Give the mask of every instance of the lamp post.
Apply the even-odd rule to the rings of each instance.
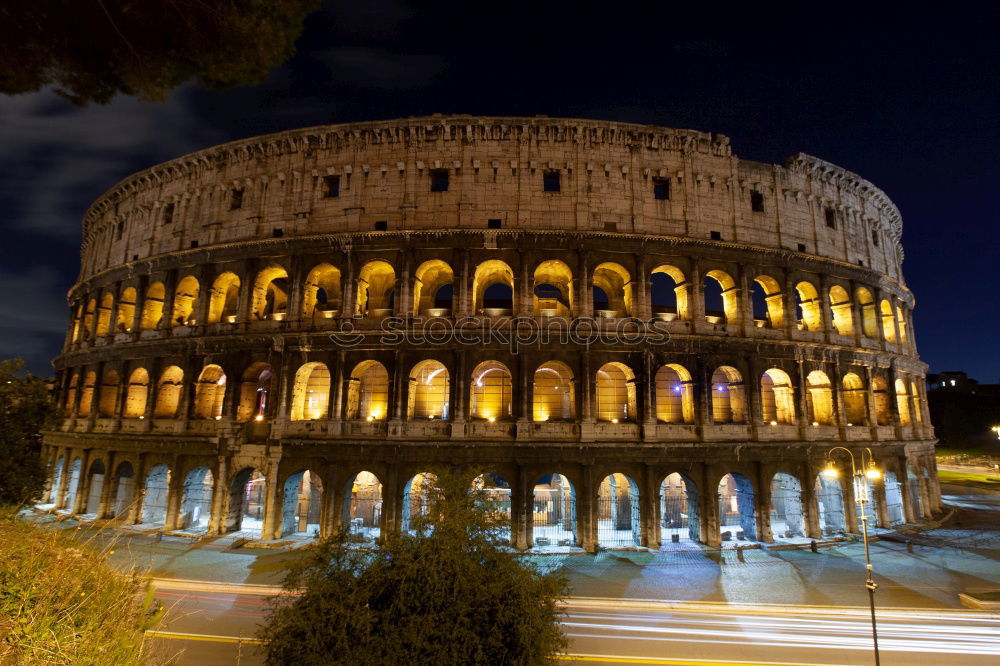
[[[866,447],[861,453],[859,469],[853,451],[838,445],[827,452],[827,464],[822,473],[827,478],[836,479],[839,475],[839,471],[834,462],[834,454],[839,451],[845,452],[850,458],[855,501],[859,505],[860,509],[866,566],[866,588],[868,592],[870,606],[875,665],[880,666],[880,662],[877,635],[874,594],[878,587],[872,577],[872,564],[871,566],[867,525],[868,517],[865,509],[870,500],[868,480],[876,480],[881,478],[881,471],[876,467],[871,449]]]

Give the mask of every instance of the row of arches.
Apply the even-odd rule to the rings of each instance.
[[[724,365],[713,370],[703,398],[709,402],[708,416],[713,423],[746,423],[753,420],[772,425],[806,423],[817,425],[867,425],[891,425],[894,412],[900,425],[923,424],[923,401],[916,380],[903,375],[891,385],[883,376],[872,376],[870,388],[856,371],[845,372],[837,387],[823,370],[813,370],[804,376],[805,386],[797,389],[790,374],[781,368],[769,368],[758,377],[759,417],[753,418],[742,374],[735,367]],[[229,415],[240,421],[278,416],[275,407],[276,375],[269,363],[257,362],[246,368],[234,389],[227,388],[228,377],[220,365],[208,364],[194,381],[191,409],[181,415],[185,372],[174,364],[163,369],[153,388],[148,370],[142,367],[133,369],[123,384],[117,370],[105,370],[98,385],[96,370],[71,373],[65,396],[65,408],[72,415],[129,418],[224,418],[227,389],[234,392],[235,412]],[[287,417],[293,421],[335,419],[381,421],[390,417],[391,376],[384,364],[370,359],[358,363],[345,376],[340,411],[335,408],[338,398],[334,375],[325,363],[316,361],[300,365],[292,379]],[[551,360],[538,366],[532,371],[527,419],[537,422],[575,420],[579,417],[577,377],[564,361]],[[398,413],[411,421],[452,418],[452,374],[443,362],[427,358],[413,365],[406,378],[405,405]],[[512,371],[498,359],[479,362],[467,377],[467,417],[492,422],[515,418],[515,392]],[[592,376],[594,419],[612,423],[636,421],[640,418],[641,390],[637,373],[627,364],[615,361],[602,364]],[[689,424],[697,422],[698,389],[691,373],[683,364],[667,363],[654,370],[651,389],[652,420],[664,423]]]
[[[390,313],[446,317],[455,311],[454,302],[463,288],[452,266],[439,258],[422,262],[406,285],[391,263],[382,259],[365,262],[353,275],[344,278],[340,269],[329,263],[319,263],[304,276],[298,299],[294,298],[292,279],[284,266],[272,265],[260,270],[246,286],[247,296],[242,296],[242,277],[229,270],[214,277],[205,297],[199,280],[193,274],[181,277],[169,296],[164,281],[156,281],[145,288],[140,308],[136,287],[125,287],[117,297],[109,291],[76,306],[71,341],[118,332],[238,321],[242,310],[247,321],[296,319],[313,320],[352,315],[382,316]],[[526,279],[531,287],[518,296],[515,271],[503,260],[491,259],[478,263],[471,275],[469,314],[484,315],[580,316],[587,313],[602,317],[655,316],[665,319],[691,320],[694,316],[692,282],[679,267],[667,264],[658,265],[640,279],[618,262],[604,262],[586,270],[589,294],[578,287],[579,278],[565,262],[553,259],[540,262]],[[884,298],[877,301],[870,288],[832,284],[822,295],[813,282],[806,280],[784,284],[766,272],[748,280],[748,298],[744,298],[736,281],[726,270],[710,269],[698,287],[704,315],[710,323],[733,324],[741,321],[745,309],[757,328],[781,329],[790,326],[812,332],[830,331],[845,337],[854,337],[856,327],[865,338],[882,338],[889,343],[906,343],[908,315],[902,305]],[[400,311],[395,301],[408,290],[406,306]],[[207,298],[203,310],[198,304]]]

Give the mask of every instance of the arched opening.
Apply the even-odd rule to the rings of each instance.
[[[911,505],[915,518],[919,519],[926,517],[927,514],[921,498],[920,481],[911,464],[907,463],[906,467],[907,481],[906,485],[910,495]]]
[[[511,401],[512,393],[511,374],[505,365],[496,361],[486,361],[476,366],[471,375],[470,407],[469,411],[471,418],[489,421],[503,420],[511,417]]]
[[[534,284],[533,315],[538,316],[556,316],[567,317],[572,316],[573,308],[573,281],[572,272],[568,265],[559,260],[548,260],[540,263],[535,269],[533,279]]]
[[[83,321],[83,337],[88,338],[95,332],[95,323],[96,299],[91,298],[87,303]]]
[[[749,479],[740,473],[729,473],[722,478],[718,486],[719,520],[721,537],[722,541],[741,540],[757,541],[756,524],[756,515],[753,486]]]
[[[698,491],[696,484],[687,477],[678,473],[673,473],[664,478],[660,487],[661,529],[661,541],[675,543],[691,541],[695,542],[700,541],[700,524]]]
[[[111,332],[111,321],[114,303],[114,295],[106,292],[102,297],[101,303],[97,313],[96,335],[100,336],[105,335]]]
[[[281,519],[281,535],[318,538],[321,530],[321,517],[323,488],[321,479],[318,474],[309,470],[303,470],[290,475],[284,484]]]
[[[173,305],[172,321],[174,326],[191,326],[196,325],[195,312],[200,286],[198,281],[195,277],[188,275],[181,279],[175,291]]]
[[[667,320],[676,319],[685,320],[690,318],[688,307],[688,287],[685,276],[681,270],[674,266],[664,264],[652,269],[650,276],[650,295],[651,311],[654,316]]]
[[[901,485],[898,481],[896,475],[893,471],[886,471],[884,474],[884,484],[886,508],[889,525],[893,526],[905,523]]]
[[[706,320],[710,323],[717,324],[734,324],[739,321],[740,313],[735,282],[729,274],[720,270],[709,270],[703,283],[704,291],[704,303]]]
[[[498,260],[488,260],[479,264],[475,270],[472,289],[473,297],[473,312],[480,315],[494,316],[507,315],[511,314],[513,309],[513,296],[514,282],[513,271],[505,262]]]
[[[634,420],[636,413],[636,393],[635,376],[630,367],[618,362],[611,362],[605,364],[598,369],[596,379],[597,421],[616,423]]]
[[[449,416],[449,394],[450,386],[448,370],[443,364],[435,360],[425,360],[415,365],[410,373],[409,382],[407,415],[409,420],[429,420],[434,419],[447,420]]]
[[[694,423],[694,389],[690,374],[684,367],[678,364],[667,364],[660,367],[656,373],[655,378],[656,415],[658,421],[666,423]]]
[[[357,282],[357,294],[355,306],[355,313],[360,315],[373,316],[381,316],[391,313],[394,306],[394,293],[396,277],[393,267],[385,261],[377,260],[368,262],[361,268]]]
[[[384,366],[376,361],[369,360],[358,364],[352,372],[349,380],[347,402],[347,420],[381,421],[387,417],[388,396],[388,374]]]
[[[911,399],[912,407],[912,415],[914,423],[920,425],[923,421],[921,401],[917,382],[913,380],[907,382],[908,392]]]
[[[143,488],[143,499],[141,517],[141,523],[149,525],[163,525],[166,520],[170,479],[170,470],[166,464],[156,464],[149,471],[146,476]]]
[[[131,374],[128,381],[125,398],[125,404],[123,414],[123,418],[137,419],[144,415],[148,398],[149,378],[148,372],[143,368],[136,368]]]
[[[767,369],[762,375],[760,382],[762,413],[762,419],[763,423],[780,424],[796,424],[794,390],[789,375],[783,370],[776,368]]]
[[[850,372],[844,375],[842,382],[843,397],[846,421],[849,426],[867,425],[868,417],[867,394],[862,380],[857,374]]]
[[[73,459],[70,465],[69,476],[67,482],[67,486],[63,502],[63,506],[69,513],[73,511],[81,478],[82,470],[82,460],[78,457]]]
[[[408,480],[404,486],[404,490],[402,506],[402,534],[417,536],[428,533],[431,528],[425,521],[431,516],[440,498],[441,490],[437,486],[437,477],[434,473],[424,472],[415,475]]]
[[[83,324],[84,310],[84,306],[81,302],[81,304],[74,306],[72,314],[73,318],[72,327],[72,342],[78,342],[84,335]]]
[[[134,500],[135,484],[135,472],[131,463],[124,461],[119,464],[115,473],[115,486],[112,504],[110,511],[110,517],[114,518],[128,515],[129,509]]]
[[[208,529],[211,517],[214,480],[211,470],[206,466],[199,466],[189,471],[184,480],[183,486],[178,528],[197,533],[204,533]]]
[[[222,322],[235,323],[239,309],[239,292],[241,283],[240,278],[233,272],[224,272],[216,278],[210,291],[210,297],[207,324],[214,324]]]
[[[880,304],[880,309],[883,329],[883,333],[885,341],[892,344],[896,343],[896,336],[894,318],[891,303],[887,300],[882,300]]]
[[[287,271],[279,266],[270,266],[260,271],[257,275],[254,282],[250,312],[252,321],[267,320],[283,320],[287,312],[289,288]]]
[[[131,332],[133,329],[137,300],[137,290],[133,287],[127,287],[122,292],[119,299],[117,307],[115,331],[120,333],[125,332]]]
[[[72,416],[76,405],[76,399],[80,378],[79,373],[75,372],[71,376],[65,397],[64,408],[67,413]]]
[[[834,285],[830,290],[829,294],[834,328],[837,333],[843,336],[853,336],[854,332],[852,305],[847,291],[842,287],[838,285]]]
[[[822,318],[821,305],[817,290],[811,282],[803,281],[796,284],[796,307],[798,319],[798,329],[813,332],[822,332]]]
[[[872,380],[872,389],[874,404],[876,415],[876,424],[882,426],[889,425],[891,421],[890,416],[890,399],[887,384],[885,379],[881,377],[874,377]]]
[[[226,387],[226,375],[219,365],[207,365],[200,374],[195,387],[195,398],[194,419],[221,419]],[[164,403],[164,410],[168,409],[169,405]],[[174,404],[174,414],[177,408]]]
[[[621,265],[611,262],[605,262],[594,268],[592,281],[594,297],[594,313],[608,317],[625,317],[633,315],[633,287],[630,273]]]
[[[900,344],[906,344],[907,340],[906,318],[903,309],[897,305],[896,310],[897,327],[899,332],[899,340]]]
[[[90,415],[96,383],[96,371],[88,371],[85,375],[77,415],[81,417],[86,417]]]
[[[909,404],[909,398],[905,382],[901,379],[897,378],[895,382],[895,387],[896,401],[900,425],[905,426],[911,425],[911,420]]]
[[[534,373],[533,388],[533,420],[536,422],[573,420],[574,416],[574,382],[572,370],[564,363],[557,361],[549,361],[538,367]]]
[[[99,518],[101,497],[103,490],[105,474],[105,466],[102,460],[98,459],[91,464],[88,476],[88,494],[86,503],[84,507],[84,513]]]
[[[802,489],[798,478],[788,473],[780,472],[774,475],[771,480],[771,494],[770,523],[773,536],[777,539],[784,538],[788,539],[805,537],[805,531],[804,510],[802,500]]]
[[[267,482],[263,474],[253,467],[245,467],[235,474],[230,485],[230,493],[229,508],[225,524],[225,532],[239,532],[251,539],[259,539],[262,534],[262,529],[265,517],[266,497],[266,486]]]
[[[783,297],[779,283],[773,277],[762,275],[755,278],[751,286],[751,301],[755,325],[760,328],[780,329],[784,324],[784,316]]]
[[[58,507],[60,486],[62,481],[64,462],[63,456],[59,456],[56,461],[55,465],[52,472],[52,478],[49,493],[49,507]]]
[[[118,404],[118,395],[120,379],[118,373],[113,370],[109,370],[104,373],[99,393],[98,410],[98,416],[105,418],[110,418],[116,416]]]
[[[140,327],[141,330],[152,330],[158,327],[163,316],[165,293],[165,288],[162,282],[156,282],[148,287],[143,305]]]
[[[828,377],[823,371],[813,370],[806,377],[807,420],[814,425],[834,425],[835,421],[832,386]]]
[[[860,287],[855,292],[857,301],[861,309],[862,325],[862,332],[865,337],[874,339],[878,337],[878,328],[876,310],[874,300],[870,291],[864,287]]]
[[[568,478],[559,473],[543,475],[533,486],[532,526],[533,546],[541,550],[566,550],[578,546],[575,490]]]
[[[617,548],[639,546],[641,537],[639,497],[638,485],[629,477],[620,473],[615,473],[605,477],[599,486],[596,511],[598,546]]]
[[[362,542],[373,542],[381,537],[382,496],[382,485],[376,475],[367,471],[361,471],[345,486],[342,523],[353,539]]]
[[[414,315],[435,316],[446,316],[450,314],[450,301],[447,306],[438,305],[437,299],[439,294],[445,295],[442,291],[445,287],[452,286],[454,279],[454,273],[450,265],[441,260],[436,259],[423,262],[418,268],[415,275],[413,298],[413,311]],[[451,291],[449,288],[447,295],[449,302]],[[445,309],[449,311],[441,311]]]
[[[271,397],[273,374],[270,364],[261,362],[255,362],[243,373],[240,388],[240,399],[237,411],[237,421],[244,421],[255,420],[260,421],[266,419],[271,410]]]
[[[714,371],[711,380],[712,389],[711,394],[712,420],[717,424],[732,424],[745,423],[746,415],[745,393],[741,375],[738,370],[730,366],[721,366]]]
[[[511,488],[509,483],[501,476],[491,473],[485,473],[476,477],[472,483],[472,489],[476,496],[477,505],[488,513],[496,529],[494,533],[498,540],[509,545],[511,541]]]
[[[840,482],[837,478],[829,478],[822,474],[818,474],[815,483],[815,489],[817,500],[819,526],[824,537],[845,534],[846,528],[844,498]]]
[[[307,277],[303,291],[302,312],[302,319],[313,319],[332,318],[339,311],[340,305],[341,281],[341,273],[337,268],[328,263],[322,263],[311,270]]]
[[[318,420],[327,418],[331,385],[330,371],[325,364],[318,362],[310,362],[301,366],[296,373],[293,388],[290,415],[290,419],[294,421],[305,420]]]
[[[161,374],[158,384],[156,402],[154,409],[154,418],[176,419],[183,387],[183,370],[177,366],[168,366]],[[207,415],[200,418],[209,418]]]

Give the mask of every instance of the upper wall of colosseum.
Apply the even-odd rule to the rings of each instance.
[[[316,127],[251,138],[200,151],[134,174],[114,186],[91,206],[84,218],[82,279],[117,265],[183,249],[285,236],[409,229],[523,229],[597,231],[672,236],[745,243],[821,256],[871,268],[902,282],[901,218],[895,205],[873,184],[826,161],[799,153],[781,166],[741,160],[732,154],[728,137],[701,132],[613,122],[562,119],[438,116]]]

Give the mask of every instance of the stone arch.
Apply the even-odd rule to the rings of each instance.
[[[114,493],[109,513],[112,518],[127,516],[130,508],[135,500],[135,471],[131,463],[123,460],[116,468],[114,476]]]
[[[862,332],[865,337],[874,339],[878,337],[878,328],[876,308],[872,294],[866,287],[860,287],[855,290],[855,298],[861,310],[862,328]]]
[[[125,403],[123,413],[123,418],[137,419],[144,416],[147,404],[149,385],[149,375],[147,369],[140,367],[133,370],[128,380],[125,398]]]
[[[822,310],[818,292],[813,284],[808,281],[801,281],[795,286],[796,296],[796,305],[799,322],[798,329],[812,332],[822,332]]]
[[[706,319],[711,323],[734,324],[738,323],[740,319],[740,311],[736,285],[732,277],[723,270],[714,269],[707,271],[704,282],[704,295],[705,299],[704,306]],[[716,306],[720,303],[714,302],[717,297],[721,303],[721,311]]]
[[[505,310],[509,309],[506,302],[487,303],[487,290],[495,285],[503,285],[512,297],[514,289],[514,275],[512,270],[504,261],[494,259],[482,262],[477,266],[474,274],[472,291],[473,295],[473,313],[478,314],[490,314],[486,310]],[[496,298],[496,295],[491,293],[491,300]]]
[[[96,298],[90,298],[87,303],[83,319],[83,338],[89,338],[95,331],[95,320],[97,305]]]
[[[511,374],[509,370],[504,364],[497,361],[490,360],[478,364],[473,370],[471,376],[470,405],[469,412],[471,419],[480,419],[491,421],[509,419],[511,415],[512,387]]]
[[[142,524],[157,525],[163,525],[166,520],[168,508],[168,500],[171,472],[167,465],[162,463],[152,466],[146,475],[143,486],[143,497],[141,519]]]
[[[221,419],[225,395],[227,378],[222,368],[217,365],[211,364],[205,366],[201,372],[195,386],[195,398],[194,419]]]
[[[68,415],[72,415],[76,406],[76,397],[80,381],[80,376],[78,372],[74,371],[71,375],[66,394],[64,404],[64,408]]]
[[[540,550],[563,550],[576,547],[579,542],[577,526],[576,497],[575,488],[567,477],[559,473],[550,473],[538,477],[533,485],[532,533],[532,546]]]
[[[154,417],[171,419],[177,417],[183,386],[184,374],[182,369],[174,364],[164,369],[158,382],[156,401],[154,409]],[[198,397],[196,388],[196,407],[198,403]],[[200,418],[209,418],[209,416],[203,416]],[[224,385],[224,375],[222,376]]]
[[[910,495],[910,501],[913,513],[916,519],[927,517],[929,513],[922,499],[920,480],[914,469],[912,463],[906,462],[906,475],[907,479],[906,483],[907,489]]]
[[[91,412],[96,382],[96,372],[92,370],[85,373],[77,415],[81,417],[85,417],[89,416]]]
[[[656,416],[658,421],[666,423],[684,423],[688,424],[694,422],[694,388],[691,376],[685,367],[679,364],[665,364],[656,371],[654,382],[655,386]]]
[[[572,370],[566,364],[559,361],[548,361],[537,368],[534,374],[532,395],[533,399],[533,418],[534,422],[557,421],[567,421],[573,419],[575,410],[574,397],[574,378]]]
[[[918,385],[916,380],[910,379],[907,383],[907,387],[912,406],[912,419],[915,424],[920,425],[923,421],[921,398],[919,392]]]
[[[187,275],[179,281],[175,291],[173,303],[172,324],[176,326],[192,326],[196,324],[195,318],[197,301],[200,288],[199,282],[193,275]]]
[[[254,362],[243,373],[240,384],[240,397],[237,409],[237,421],[247,421],[251,420],[262,421],[270,414],[273,378],[273,371],[270,365],[264,362]]]
[[[438,480],[435,474],[428,472],[421,472],[413,476],[405,483],[402,501],[402,533],[407,535],[418,536],[424,533],[425,526],[422,521],[435,512],[436,505],[440,498],[441,489],[437,486]]]
[[[477,493],[477,504],[487,512],[495,522],[495,529],[494,536],[501,542],[507,544],[511,543],[511,486],[505,478],[495,473],[486,472],[477,476],[472,482],[471,487],[473,492]]]
[[[661,264],[652,269],[650,273],[650,301],[652,314],[668,320],[672,314],[676,319],[683,320],[690,319],[688,296],[688,286],[684,272],[675,266],[667,264]]]
[[[899,416],[900,425],[905,426],[911,425],[911,417],[909,403],[909,396],[906,383],[903,379],[897,378],[894,384],[896,399],[896,403]]]
[[[165,288],[162,282],[156,281],[147,288],[144,300],[140,324],[140,330],[152,330],[158,327],[163,316],[165,293]]]
[[[844,375],[842,382],[842,390],[846,421],[848,425],[866,425],[868,421],[867,393],[865,389],[863,380],[855,372],[849,372]]]
[[[79,490],[82,472],[82,460],[78,455],[70,462],[69,475],[67,481],[67,486],[62,505],[67,511],[71,512],[74,510],[77,494]]]
[[[65,460],[63,455],[59,455],[52,471],[51,483],[49,493],[49,505],[54,508],[58,508],[60,487],[62,480]]]
[[[442,288],[454,284],[454,273],[452,267],[444,261],[439,259],[424,261],[417,269],[415,275],[413,297],[413,314],[418,315],[426,314],[436,317],[439,308],[436,299]]]
[[[892,306],[888,300],[883,299],[880,303],[880,313],[882,321],[884,341],[893,344],[897,343],[896,336],[894,318]]]
[[[806,532],[802,496],[802,488],[799,479],[794,475],[784,472],[778,472],[771,478],[770,522],[772,534],[775,538],[789,538],[804,537]]]
[[[267,481],[264,475],[256,468],[248,466],[241,469],[233,476],[229,488],[229,505],[225,523],[225,532],[241,532],[253,540],[261,537],[265,519],[266,503],[266,487]]]
[[[328,414],[331,380],[329,369],[323,362],[310,362],[304,364],[297,370],[293,385],[290,415],[291,421],[326,419]]]
[[[717,367],[711,378],[711,396],[712,422],[719,424],[729,424],[746,423],[746,405],[745,392],[741,375],[736,368],[726,365]]]
[[[760,328],[781,329],[784,325],[784,295],[777,280],[769,275],[758,275],[751,285],[751,301],[755,325]]]
[[[191,469],[185,477],[183,485],[180,513],[178,520],[178,528],[202,534],[208,530],[211,518],[214,483],[214,476],[210,468],[202,465]]]
[[[439,361],[429,359],[420,362],[413,366],[409,376],[409,384],[407,414],[407,418],[411,420],[440,419],[445,421],[450,417],[449,402],[450,380],[448,369]]]
[[[723,476],[718,485],[718,511],[721,536],[723,541],[736,540],[757,541],[756,512],[753,483],[741,473],[733,472]]]
[[[597,522],[597,542],[600,547],[623,548],[638,546],[641,540],[640,507],[639,487],[630,476],[620,473],[613,473],[604,477],[598,487],[595,513]]]
[[[690,477],[682,473],[674,472],[663,479],[660,485],[660,526],[662,542],[700,541],[700,520],[699,497],[697,485]]]
[[[813,370],[807,375],[806,382],[807,420],[814,425],[835,425],[835,413],[833,401],[833,392],[831,383],[825,372],[818,370]]]
[[[833,325],[836,333],[843,336],[854,336],[854,325],[851,300],[846,289],[839,285],[835,285],[830,288],[829,297],[832,314]]]
[[[98,398],[98,416],[105,418],[111,418],[116,416],[118,405],[118,396],[120,380],[119,375],[116,370],[106,370],[103,376]]]
[[[776,368],[770,368],[761,375],[760,383],[762,412],[762,420],[773,425],[782,424],[796,424],[796,418],[794,390],[790,376],[783,370]]]
[[[287,312],[289,295],[288,273],[284,267],[273,265],[260,270],[254,280],[250,311],[250,321],[265,320],[283,320]]]
[[[883,377],[877,376],[872,379],[872,391],[877,425],[883,426],[891,424],[890,409],[890,399],[886,380]]]
[[[77,305],[73,306],[72,313],[73,318],[72,325],[72,342],[79,342],[84,335],[83,319],[84,319],[84,303],[80,303]]]
[[[574,309],[573,278],[572,271],[566,263],[560,260],[546,260],[541,262],[536,266],[533,277],[533,315],[538,316],[558,316],[567,317],[572,316]]]
[[[377,361],[367,360],[358,364],[351,373],[348,386],[347,407],[347,420],[363,419],[369,421],[378,421],[383,420],[387,417],[389,376],[384,366]]]
[[[394,293],[396,282],[396,275],[394,269],[388,262],[381,260],[368,261],[362,266],[357,281],[357,294],[354,313],[371,316],[390,313],[394,305]]]
[[[885,471],[883,480],[885,493],[886,510],[886,514],[888,518],[889,526],[893,526],[902,524],[906,522],[904,513],[901,486],[895,473],[890,470]]]
[[[283,487],[281,518],[281,536],[302,536],[318,538],[321,530],[322,514],[323,485],[320,476],[313,471],[306,469],[291,474],[286,480]]]
[[[239,310],[239,293],[241,282],[239,276],[232,272],[226,271],[217,276],[210,291],[209,304],[207,319],[207,324],[214,324],[222,322],[235,323]]]
[[[97,336],[102,336],[111,332],[111,322],[114,305],[114,298],[113,294],[109,292],[105,292],[102,297],[100,306],[97,312],[96,333]]]
[[[633,302],[633,287],[631,273],[620,264],[612,262],[604,262],[595,267],[592,274],[594,309],[595,313],[601,310],[607,311],[609,317],[625,317],[634,315]],[[599,291],[604,293],[606,306],[602,308],[599,300]]]
[[[815,489],[817,499],[818,521],[822,536],[832,536],[846,533],[845,505],[843,493],[840,481],[836,478],[831,478],[821,473],[816,476]]]
[[[340,310],[341,273],[339,269],[328,263],[321,263],[313,268],[306,277],[302,298],[302,319],[309,319],[332,318]]]
[[[363,542],[377,541],[381,536],[382,509],[383,505],[382,483],[374,473],[367,471],[362,471],[350,478],[344,489],[342,526],[351,535],[352,539]]]
[[[117,305],[115,330],[120,333],[131,332],[133,327],[137,302],[137,290],[133,287],[126,287],[121,293]]]
[[[897,326],[899,333],[899,340],[900,344],[907,344],[907,334],[906,319],[904,311],[898,304],[895,309],[896,311],[896,316]]]
[[[596,382],[597,420],[614,423],[636,420],[636,393],[635,374],[629,366],[619,362],[609,362],[601,366],[596,372]]]
[[[101,497],[103,492],[106,469],[103,459],[98,458],[91,463],[88,475],[87,490],[88,490],[86,503],[83,508],[83,513],[101,518],[100,511]]]

